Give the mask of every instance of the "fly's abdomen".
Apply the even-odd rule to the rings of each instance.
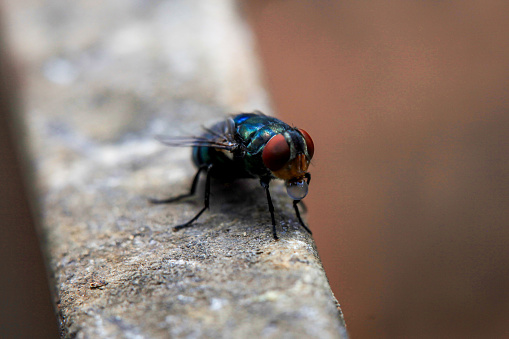
[[[226,152],[209,147],[199,146],[194,146],[192,153],[192,157],[194,164],[198,167],[206,165],[214,165],[212,170],[211,175],[226,181],[230,181],[239,178],[249,178],[253,176],[250,173],[246,172],[243,162],[236,160]]]

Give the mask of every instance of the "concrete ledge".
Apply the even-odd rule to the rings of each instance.
[[[236,14],[234,2],[185,1],[157,2],[127,2],[51,1],[30,6],[10,0],[7,4],[14,48],[27,61],[26,122],[40,211],[40,223],[52,276],[56,303],[64,336],[83,338],[133,337],[148,338],[181,337],[215,337],[324,338],[347,337],[339,306],[332,294],[312,240],[295,219],[290,201],[277,184],[272,189],[281,240],[273,241],[264,193],[256,181],[244,181],[228,187],[216,182],[212,188],[211,209],[200,218],[196,226],[179,232],[171,232],[171,226],[192,218],[202,205],[201,198],[170,205],[150,205],[146,198],[173,196],[187,191],[194,173],[188,149],[170,149],[157,143],[151,136],[161,133],[172,135],[199,133],[199,126],[215,122],[229,112],[262,109],[271,113],[260,81],[249,30]]]

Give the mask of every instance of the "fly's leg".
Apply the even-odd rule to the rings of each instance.
[[[302,219],[297,205],[300,201],[303,206],[303,207],[307,212],[307,208],[301,200],[294,200],[293,202],[293,206],[297,217],[300,223],[306,231],[310,234],[312,234],[311,230],[308,228],[302,220]],[[311,178],[311,177],[310,173],[305,173],[305,175],[304,175],[307,180],[307,184],[309,185]]]
[[[307,205],[303,202],[305,201],[300,200],[299,203],[302,208],[304,213],[307,213],[308,209],[307,210]]]
[[[305,177],[307,180],[307,184],[309,185],[311,178],[311,177],[310,173],[305,173]],[[305,203],[301,200],[300,203],[302,207],[304,212],[306,213],[307,211],[307,207]]]
[[[149,201],[154,204],[163,204],[172,203],[194,195],[195,193],[199,177],[202,171],[206,170],[208,167],[208,165],[203,165],[198,168],[198,169],[197,173],[196,173],[192,183],[191,188],[189,193],[180,195],[175,197],[171,197],[166,199],[160,199],[162,200],[150,198]]]
[[[209,207],[210,185],[210,170],[212,169],[212,165],[203,165],[198,168],[197,174],[196,173],[192,183],[191,188],[189,193],[165,199],[149,199],[150,202],[156,204],[163,204],[176,202],[188,197],[192,196],[195,194],[200,175],[203,171],[207,172],[206,176],[205,199],[204,207],[197,215],[187,222],[180,225],[174,226],[174,231],[187,227],[191,226],[192,223],[197,220],[200,215]]]
[[[203,169],[206,169],[207,172],[206,177],[205,191],[204,206],[192,219],[185,223],[180,225],[174,226],[173,229],[175,231],[191,226],[192,223],[197,220],[202,213],[207,209],[209,208],[210,186],[211,168],[212,170],[213,165],[212,164],[207,166],[203,166]],[[195,180],[199,173],[200,172],[198,172],[193,183],[194,190],[196,187]],[[202,167],[201,166],[199,171],[202,171]],[[195,193],[193,192],[192,191],[191,195]]]
[[[301,218],[299,210],[297,204],[302,200],[294,200],[293,202],[293,206],[295,210],[296,215],[302,227],[310,234],[312,234],[311,230],[305,225]]]
[[[262,187],[265,189],[266,193],[269,210],[270,214],[271,214],[272,226],[273,236],[275,240],[279,240],[279,239],[276,232],[276,226],[274,212],[274,206],[273,206],[269,190],[269,182],[261,181],[260,182]]]

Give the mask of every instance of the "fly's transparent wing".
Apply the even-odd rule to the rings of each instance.
[[[162,135],[157,135],[155,138],[164,144],[176,147],[210,147],[230,151],[235,150],[239,145],[235,138],[235,122],[230,118],[209,128],[204,128],[205,132],[202,136],[190,136],[174,137]]]

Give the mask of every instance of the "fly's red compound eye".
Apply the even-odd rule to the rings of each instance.
[[[266,167],[272,171],[276,171],[282,168],[288,161],[290,157],[290,148],[283,135],[279,134],[270,139],[266,145],[262,153],[263,164],[264,163]]]
[[[299,131],[305,139],[309,156],[310,160],[313,156],[314,152],[314,144],[312,139],[308,133],[304,130],[303,129],[299,129]]]

